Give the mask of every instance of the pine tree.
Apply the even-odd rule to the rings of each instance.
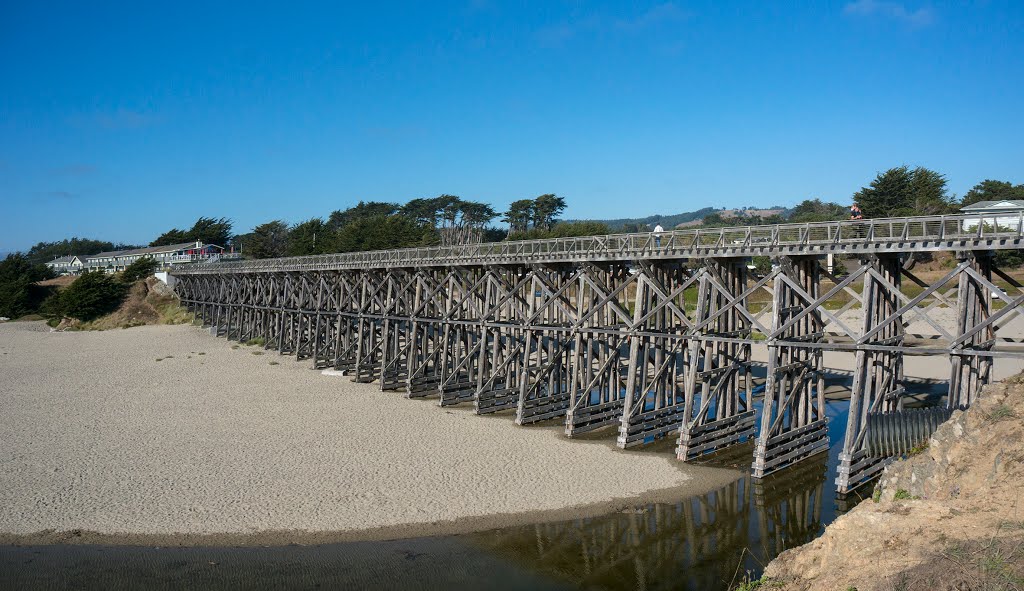
[[[102,271],[97,270],[84,273],[58,295],[58,304],[53,312],[59,312],[59,315],[85,321],[89,321],[114,311],[118,308],[126,293],[126,285],[120,281]]]
[[[504,215],[502,221],[509,224],[509,234],[513,234],[525,232],[529,229],[529,225],[533,217],[534,200],[528,199],[521,199],[511,203],[508,210]]]
[[[859,205],[865,218],[896,217],[948,213],[951,207],[950,200],[946,190],[946,178],[937,172],[921,167],[912,170],[904,165],[878,174],[868,187],[864,187],[853,196],[854,202]]]
[[[321,218],[311,218],[292,227],[288,233],[286,252],[287,256],[300,256],[324,253],[329,239],[329,232],[325,223]]]
[[[1024,184],[1014,185],[1011,182],[991,180],[987,179],[979,183],[964,195],[960,205],[965,206],[973,204],[982,201],[1024,200]]]
[[[131,284],[138,280],[147,278],[155,272],[158,266],[156,260],[149,256],[139,258],[122,271],[121,276],[121,281],[126,284]]]
[[[277,220],[262,224],[254,228],[253,232],[245,236],[242,242],[245,256],[252,258],[273,258],[285,256],[288,243],[288,227],[285,222]]]

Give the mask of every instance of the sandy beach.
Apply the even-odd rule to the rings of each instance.
[[[681,499],[722,486],[740,475],[735,471],[683,464],[675,460],[669,444],[658,451],[622,451],[614,447],[614,433],[569,441],[560,425],[518,427],[509,415],[476,416],[468,406],[440,409],[433,400],[413,399],[310,369],[310,363],[218,339],[193,326],[149,326],[102,332],[52,332],[40,322],[0,323],[0,523],[0,542],[86,542],[194,545],[305,543],[457,533],[542,520],[601,514],[646,501]],[[906,376],[948,380],[949,362],[945,356],[906,357]],[[825,353],[826,368],[851,370],[853,353]],[[995,366],[996,379],[1021,371],[1020,360],[998,359]],[[766,346],[754,346],[754,361],[766,361]]]
[[[614,436],[590,441],[567,440],[559,427],[518,427],[509,416],[476,416],[469,407],[440,409],[433,400],[412,400],[345,377],[326,377],[306,363],[251,347],[240,347],[192,326],[151,326],[103,332],[54,333],[40,322],[0,323],[0,514],[0,542],[84,541],[155,544],[256,544],[371,539],[461,532],[539,520],[603,513],[642,501],[677,499],[711,490],[738,477],[735,471],[680,464],[669,452],[624,452],[613,447]]]

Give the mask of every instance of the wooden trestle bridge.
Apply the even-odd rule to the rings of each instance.
[[[866,454],[868,414],[899,411],[904,393],[903,355],[947,355],[950,365],[948,406],[970,405],[990,376],[994,356],[1024,357],[1019,333],[1001,337],[998,330],[1019,313],[1024,292],[1017,281],[991,264],[994,250],[1024,248],[1024,216],[1013,227],[972,216],[940,216],[696,230],[421,248],[182,266],[173,270],[178,295],[216,334],[243,341],[261,338],[267,348],[313,361],[313,367],[346,370],[359,382],[379,382],[382,390],[400,390],[410,397],[438,396],[441,405],[473,404],[478,414],[510,410],[521,425],[564,416],[567,436],[615,425],[622,448],[676,436],[678,459],[685,461],[754,438],[753,476],[757,479],[828,449],[822,369],[824,351],[846,351],[855,355],[852,397],[837,484],[843,494],[872,478],[887,460]],[[912,253],[954,251],[958,259],[938,280],[923,281],[902,263]],[[751,367],[753,346],[768,347],[767,378],[757,405]],[[860,264],[841,277],[831,273],[825,261],[828,254],[854,258]],[[748,266],[752,256],[770,256],[772,271],[758,275]],[[909,333],[911,323],[932,327],[926,335]]]

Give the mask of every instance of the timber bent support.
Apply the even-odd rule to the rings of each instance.
[[[691,461],[749,441],[752,446],[752,476],[759,479],[828,451],[824,355],[843,352],[853,357],[852,389],[836,485],[844,494],[871,480],[890,459],[869,451],[869,424],[879,424],[878,414],[902,416],[906,399],[905,355],[940,355],[950,359],[949,408],[968,407],[991,377],[994,357],[1024,357],[1019,329],[1007,326],[1023,313],[1024,287],[993,264],[993,250],[1024,248],[1024,217],[1012,228],[1003,219],[978,222],[977,216],[943,216],[667,232],[658,236],[635,234],[411,249],[182,266],[172,270],[180,299],[215,335],[263,346],[310,362],[313,368],[334,368],[409,397],[437,396],[439,405],[472,404],[478,414],[508,411],[520,425],[560,419],[569,437],[604,428],[617,429],[617,445],[623,449],[673,437],[680,461]],[[957,262],[937,279],[921,280],[905,263],[911,255],[944,250],[957,251]],[[854,266],[841,275],[826,262],[826,255],[845,255]],[[753,256],[770,257],[770,271],[750,265]],[[763,351],[765,364],[755,360],[755,351]]]

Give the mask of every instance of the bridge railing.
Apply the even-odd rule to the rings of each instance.
[[[804,248],[817,252],[832,250],[836,252],[901,245],[907,250],[935,250],[959,241],[965,249],[975,245],[990,248],[1021,248],[1024,235],[1024,212],[1012,215],[979,215],[967,214],[715,228],[698,228],[671,231],[498,242],[444,247],[439,246],[242,261],[227,261],[201,266],[182,266],[175,273],[250,272],[281,270],[310,270],[389,267],[440,264],[468,264],[628,259],[634,257],[652,258],[703,257],[719,254],[738,256],[762,254]]]

